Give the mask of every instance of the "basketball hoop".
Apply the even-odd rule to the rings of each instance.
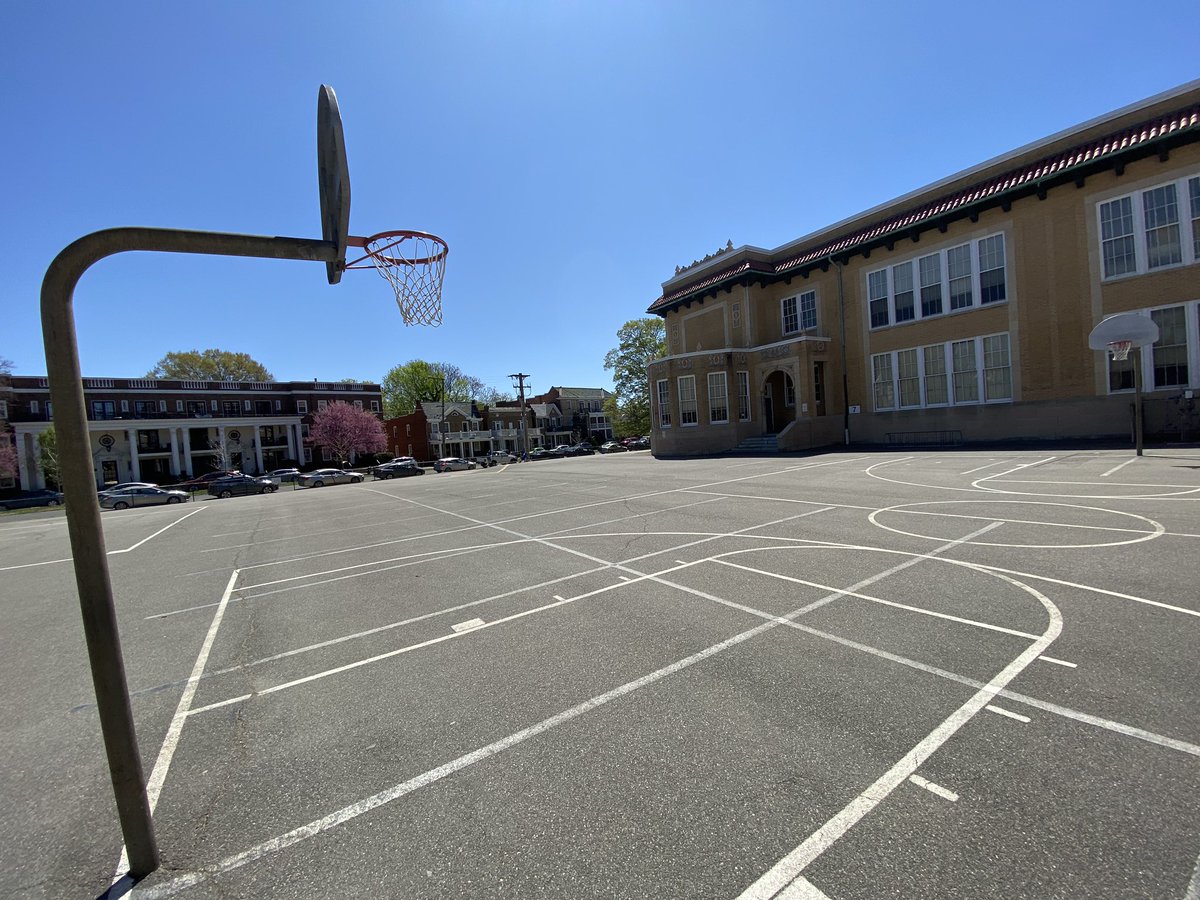
[[[381,232],[368,238],[348,237],[347,244],[361,247],[366,251],[365,255],[346,264],[346,269],[374,267],[392,287],[405,325],[419,324],[440,325],[442,321],[441,297],[448,246],[444,240],[432,234],[408,230]]]
[[[1106,346],[1112,360],[1117,361],[1123,361],[1127,360],[1130,352],[1134,345],[1133,340],[1120,340],[1109,342]]]

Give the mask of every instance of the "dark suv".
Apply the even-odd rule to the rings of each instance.
[[[226,498],[238,495],[273,493],[279,488],[274,482],[267,478],[260,478],[242,474],[235,474],[211,481],[208,485],[207,492],[211,495],[221,498]]]

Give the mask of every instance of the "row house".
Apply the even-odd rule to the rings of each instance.
[[[528,402],[535,405],[543,411],[537,415],[542,419],[555,422],[552,435],[547,435],[548,446],[587,440],[597,444],[613,440],[613,429],[604,407],[613,394],[602,388],[552,387],[546,393],[529,398]]]
[[[703,454],[743,447],[789,450],[852,442],[885,444],[962,443],[1017,439],[1122,438],[1130,434],[1135,364],[1146,387],[1146,433],[1168,441],[1196,431],[1194,393],[1200,386],[1200,82],[1193,82],[1003,155],[773,250],[731,244],[675,272],[647,311],[665,319],[668,355],[648,365],[655,454]],[[1088,348],[1088,333],[1104,318],[1117,312],[1144,316],[1159,325],[1159,341],[1123,362]]]
[[[311,416],[333,402],[344,401],[379,416],[383,400],[379,384],[312,382],[217,382],[156,379],[83,378],[83,383],[97,487],[123,481],[175,482],[218,469],[229,468],[257,474],[288,465],[305,465],[328,460],[328,454],[307,441]],[[13,430],[18,451],[21,489],[45,487],[37,438],[53,425],[53,409],[46,377],[11,376],[4,411]]]
[[[498,405],[489,408],[473,402],[453,402],[429,401],[418,403],[414,413],[386,420],[384,424],[389,450],[394,456],[409,456],[421,461],[454,456],[469,458],[484,455],[494,450],[505,450],[521,453],[523,433],[527,434],[531,442],[540,437],[541,432],[530,425],[528,413],[523,425],[521,408]]]

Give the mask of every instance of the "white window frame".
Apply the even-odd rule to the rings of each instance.
[[[658,423],[660,429],[666,429],[671,427],[670,393],[669,386],[669,379],[659,379],[656,383],[656,389],[658,408]]]
[[[1200,263],[1200,199],[1194,200],[1192,190],[1198,191],[1196,197],[1200,198],[1200,172],[1192,171],[1177,178],[1161,182],[1123,194],[1104,198],[1096,202],[1094,212],[1100,252],[1100,277],[1102,282],[1109,282]],[[1148,239],[1151,229],[1147,229],[1145,202],[1148,194],[1171,186],[1175,188],[1176,220],[1171,224],[1179,230],[1180,261],[1150,266]],[[1131,270],[1108,274],[1105,270],[1104,248],[1107,241],[1132,237],[1135,267]],[[1129,234],[1105,239],[1103,210],[1123,201],[1129,202],[1133,228]],[[1197,182],[1197,187],[1192,187],[1192,182]]]
[[[321,411],[327,408],[328,401],[324,399],[317,399],[317,410]]]
[[[1012,262],[1009,256],[1009,243],[1005,231],[998,231],[951,244],[931,252],[916,254],[865,273],[867,302],[866,317],[869,329],[875,330],[999,305],[1010,301],[1012,284]],[[959,278],[968,279],[970,303],[951,310],[950,254],[960,252],[965,248],[967,252],[963,262],[970,270]],[[897,320],[895,271],[906,266],[911,274],[912,314],[910,318]],[[983,275],[1001,272],[1002,297],[984,303]],[[927,305],[932,305],[933,299],[926,300],[926,292],[932,294],[935,288],[937,293],[938,312],[926,312]],[[936,258],[938,281],[926,280],[933,274],[931,258]],[[989,261],[994,263],[998,257],[1002,264],[983,267]],[[999,253],[995,252],[995,245],[999,245]]]
[[[792,296],[781,299],[781,316],[782,334],[786,335],[800,332],[800,324],[798,302],[798,296]]]
[[[752,420],[749,371],[737,371],[738,391],[739,413],[739,421],[747,422]]]
[[[680,427],[696,427],[698,423],[698,412],[695,379],[695,375],[677,376],[677,384],[680,412]]]
[[[8,404],[6,400],[0,400],[0,420],[7,420],[8,416]]]
[[[297,400],[296,402],[297,414],[308,414],[308,400]]]
[[[709,372],[707,376],[708,400],[710,419],[710,424],[727,424],[729,420],[728,385],[727,373],[723,371]]]
[[[783,335],[790,335],[817,329],[816,296],[816,290],[809,290],[796,295],[786,297],[781,299],[781,329]]]
[[[176,400],[176,413],[183,413],[185,408],[183,400]]]
[[[964,406],[1009,404],[1013,403],[1013,347],[1009,332],[999,332],[965,339],[879,353],[871,356],[871,395],[877,411],[895,411]],[[971,344],[969,362],[972,367],[961,369],[957,374],[973,373],[974,398],[965,399],[955,389],[954,346]],[[906,379],[919,385],[919,403],[903,402],[900,354],[915,354],[916,374],[909,374]],[[1007,396],[989,397],[988,372],[1007,371]],[[1006,365],[986,367],[985,347],[989,343],[995,346],[1002,337],[1007,359]],[[940,380],[941,393],[945,394],[945,401],[930,402],[930,382],[934,379]],[[931,371],[931,360],[936,360],[939,371]]]

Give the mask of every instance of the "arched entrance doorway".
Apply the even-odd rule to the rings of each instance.
[[[789,374],[781,370],[776,370],[764,379],[762,394],[762,410],[765,434],[776,434],[795,420],[796,395],[794,381]]]

